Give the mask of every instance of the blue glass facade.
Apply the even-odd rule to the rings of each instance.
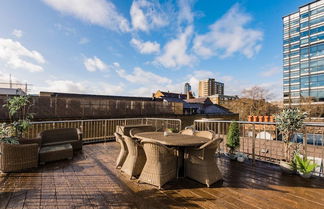
[[[298,11],[283,18],[283,82],[284,104],[299,104],[308,98],[311,98],[313,102],[317,104],[324,103],[324,0],[318,0],[300,7]]]

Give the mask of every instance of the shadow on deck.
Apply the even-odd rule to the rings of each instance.
[[[257,166],[251,166],[249,162],[243,164],[230,161],[226,158],[218,158],[218,164],[224,176],[224,182],[216,184],[209,188],[192,180],[185,178],[173,181],[165,185],[163,189],[159,190],[152,186],[145,184],[138,184],[136,180],[131,180],[114,167],[119,148],[115,142],[108,142],[88,145],[84,146],[83,152],[76,155],[72,161],[61,161],[47,164],[36,169],[21,173],[14,173],[0,176],[0,208],[132,208],[324,208],[324,182],[322,178],[303,179],[298,176],[288,176],[282,175],[278,167],[267,163],[257,162]]]

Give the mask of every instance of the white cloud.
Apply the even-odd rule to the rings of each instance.
[[[100,82],[101,83],[96,83],[85,81],[80,82],[69,80],[47,80],[46,82],[47,86],[43,87],[39,87],[41,86],[35,88],[35,94],[37,90],[38,91],[49,91],[53,92],[74,93],[93,94],[104,95],[118,95],[123,93],[124,89],[124,85],[121,83],[116,85]]]
[[[182,66],[192,66],[195,61],[196,61],[196,57],[188,53],[188,48],[189,40],[192,35],[193,31],[193,26],[188,26],[185,30],[185,31],[178,34],[178,37],[170,41],[164,46],[163,50],[163,54],[157,57],[156,57],[155,61],[165,67],[170,68],[178,68]]]
[[[86,44],[90,42],[88,38],[84,37],[82,37],[81,39],[80,37],[79,44]]]
[[[232,55],[235,53],[240,53],[249,58],[253,57],[261,48],[261,44],[260,42],[263,38],[263,32],[255,29],[251,29],[245,26],[250,22],[251,18],[249,15],[242,12],[238,4],[236,4],[220,19],[210,26],[210,31],[205,34],[196,36],[194,40],[194,49],[197,54],[206,58],[213,56],[218,56],[224,58]]]
[[[130,74],[129,74],[123,69],[119,67],[119,68],[116,69],[117,74],[121,77],[132,83],[143,84],[157,83],[158,84],[167,84],[172,82],[171,80],[165,77],[163,77],[148,71],[145,71],[139,67],[135,67],[132,73]]]
[[[161,6],[157,1],[139,0],[134,0],[131,6],[130,12],[132,24],[134,29],[137,30],[148,31],[154,28],[162,27],[167,25],[168,23],[168,17],[161,7]]]
[[[58,30],[62,32],[66,35],[68,36],[71,35],[75,35],[77,33],[75,28],[64,25],[57,23],[53,25],[55,26],[54,27],[58,29]]]
[[[194,14],[192,10],[193,0],[179,0],[178,4],[179,4],[178,22],[180,24],[184,22],[185,23],[192,24],[194,19]]]
[[[26,70],[32,72],[39,72],[43,71],[43,67],[39,64],[43,64],[46,62],[44,58],[39,52],[34,50],[30,50],[24,47],[20,42],[9,39],[0,38],[0,58],[8,68],[17,69],[21,69]]]
[[[13,35],[18,38],[21,38],[23,35],[23,31],[22,30],[14,29],[12,33],[12,35]]]
[[[94,72],[98,70],[99,71],[103,71],[109,68],[108,67],[102,60],[101,60],[95,56],[96,57],[90,58],[86,58],[84,61],[84,65],[86,69],[90,72]]]
[[[144,42],[140,40],[133,38],[132,38],[131,42],[132,46],[133,46],[142,54],[147,54],[156,53],[160,51],[160,44],[156,42],[149,42],[151,41]]]
[[[273,67],[265,71],[261,72],[260,76],[261,75],[263,77],[270,77],[280,73],[281,71],[282,73],[282,68],[280,67]]]
[[[129,23],[117,10],[115,6],[112,2],[104,0],[43,0],[45,3],[54,9],[64,14],[71,15],[85,22],[89,23],[94,24],[108,28],[112,30],[126,32],[130,31]]]

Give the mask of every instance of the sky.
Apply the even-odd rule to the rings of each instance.
[[[282,99],[282,16],[297,11],[298,7],[309,2],[304,0],[212,0],[172,0],[168,1],[132,0],[32,0],[27,1],[15,0],[1,0],[0,5],[0,82],[8,82],[10,73],[13,81],[31,84],[30,93],[37,93],[47,91],[109,95],[142,96],[150,96],[158,90],[177,92],[184,92],[184,82],[189,82],[197,96],[198,80],[212,78],[225,83],[225,95],[240,95],[242,90],[257,85],[268,89],[273,95],[272,100]]]

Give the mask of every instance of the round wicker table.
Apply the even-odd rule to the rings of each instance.
[[[194,136],[190,135],[186,135],[175,133],[169,133],[169,135],[165,136],[164,137],[164,132],[143,132],[141,133],[135,134],[135,137],[139,139],[140,140],[154,140],[164,145],[176,148],[178,151],[178,162],[177,171],[178,169],[177,176],[179,177],[183,177],[184,175],[184,149],[187,147],[198,147],[204,144],[209,141],[210,141],[210,139],[202,137]]]

